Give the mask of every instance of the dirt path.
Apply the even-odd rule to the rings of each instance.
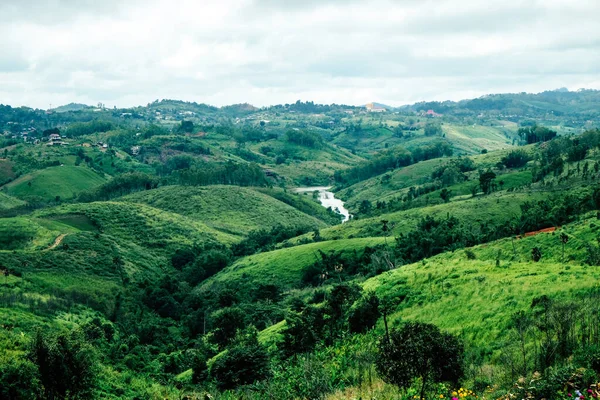
[[[68,234],[61,234],[55,239],[54,243],[44,250],[47,251],[52,250],[59,246],[67,235]]]

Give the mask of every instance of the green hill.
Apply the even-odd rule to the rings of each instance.
[[[447,330],[464,335],[470,343],[485,347],[493,353],[491,361],[500,362],[497,358],[509,331],[507,325],[511,315],[517,311],[528,309],[534,297],[546,295],[552,298],[574,299],[580,293],[596,287],[600,272],[596,267],[585,266],[584,261],[588,257],[587,244],[594,241],[600,231],[596,218],[589,218],[566,226],[557,233],[544,233],[518,240],[504,239],[468,249],[473,253],[470,260],[465,251],[448,252],[431,258],[422,263],[408,265],[367,280],[363,285],[366,290],[374,290],[383,297],[407,297],[392,319],[398,323],[402,320],[417,320],[433,323]],[[559,235],[562,231],[572,239],[565,247],[565,261],[562,263],[562,251]],[[532,247],[539,247],[543,257],[539,263],[531,261]]]
[[[92,170],[85,167],[69,166],[66,165],[46,168],[24,175],[4,186],[5,189],[8,194],[22,199],[30,199],[37,198],[45,200],[53,200],[57,197],[64,199],[70,199],[82,191],[91,189],[104,183],[107,180]]]
[[[26,204],[23,201],[7,195],[1,192],[0,193],[0,210],[4,210],[20,206],[21,205]]]
[[[156,208],[179,214],[200,221],[214,229],[233,235],[242,236],[253,230],[273,227],[277,225],[290,226],[299,226],[311,228],[322,228],[327,226],[324,222],[268,195],[252,189],[232,186],[183,187],[179,186],[168,186],[157,189],[138,193],[124,197],[123,201],[146,204]]]
[[[334,251],[344,253],[363,250],[366,246],[373,246],[384,243],[385,239],[381,237],[372,237],[370,238],[350,239],[312,243],[258,254],[242,258],[207,281],[202,285],[201,290],[208,290],[212,285],[230,282],[242,282],[255,285],[275,283],[283,288],[288,289],[300,286],[303,270],[317,260],[319,251],[327,252]]]

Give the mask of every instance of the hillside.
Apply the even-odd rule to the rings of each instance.
[[[284,290],[301,287],[302,272],[319,258],[318,252],[337,252],[345,254],[363,250],[365,247],[383,244],[385,239],[381,237],[371,237],[373,238],[349,239],[319,242],[301,245],[290,248],[284,248],[241,258],[204,283],[198,290],[211,290],[212,285],[218,287],[229,282],[243,281],[247,284],[259,286],[275,282]]]
[[[169,99],[130,109],[65,109],[59,114],[0,107],[0,185],[0,350],[0,398],[40,398],[49,383],[33,348],[52,351],[61,383],[87,372],[93,379],[81,379],[89,393],[80,398],[216,398],[221,399],[414,398],[422,382],[419,376],[400,389],[379,368],[388,336],[416,321],[432,324],[460,342],[455,351],[463,362],[459,382],[431,385],[427,398],[451,398],[460,385],[475,393],[461,398],[510,398],[551,399],[570,382],[583,390],[600,378],[593,368],[600,344],[597,293],[600,190],[600,132],[582,120],[594,114],[581,104],[595,101],[592,92],[572,95],[503,96],[510,108],[483,110],[488,102],[419,105],[369,114],[363,108],[305,102],[262,108],[243,105],[221,108]],[[311,189],[300,195],[293,188],[328,185],[354,217],[344,224],[334,211],[323,208]],[[515,392],[521,378],[544,386],[531,396]],[[547,112],[560,108],[569,113],[561,116]]]
[[[91,189],[104,183],[106,179],[94,171],[84,167],[68,166],[56,166],[36,171],[22,176],[7,184],[3,187],[7,194],[23,199],[32,199],[53,200],[57,198],[64,199],[69,199],[75,196],[82,191]]]
[[[4,210],[16,207],[25,204],[24,202],[20,200],[0,192],[0,210]]]
[[[277,225],[290,226],[303,226],[311,229],[325,227],[324,222],[272,197],[252,189],[232,186],[186,187],[171,186],[138,193],[124,197],[123,201],[146,204],[159,209],[179,214],[201,222],[215,229],[228,234],[240,236],[261,228],[273,227]]]

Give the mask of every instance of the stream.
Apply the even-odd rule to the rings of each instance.
[[[331,187],[305,187],[303,188],[296,188],[294,191],[297,193],[305,193],[309,192],[312,193],[318,190],[319,194],[319,199],[323,207],[327,208],[331,207],[332,210],[344,217],[342,223],[347,222],[351,218],[351,214],[349,212],[344,206],[344,202],[340,199],[336,199],[334,193],[330,191]]]

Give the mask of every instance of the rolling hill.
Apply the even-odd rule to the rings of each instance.
[[[5,185],[3,188],[8,194],[21,199],[32,199],[53,200],[58,197],[61,199],[68,199],[72,198],[82,191],[88,190],[98,186],[108,180],[91,169],[85,167],[69,166],[66,165],[47,168],[35,171],[29,174],[24,175]]]
[[[243,236],[254,230],[273,227],[278,225],[289,226],[303,226],[311,229],[327,227],[326,223],[268,195],[253,189],[231,186],[186,187],[176,186],[167,186],[126,196],[122,200],[127,202],[147,204],[155,208],[179,214],[206,224],[212,228],[230,235]]]

